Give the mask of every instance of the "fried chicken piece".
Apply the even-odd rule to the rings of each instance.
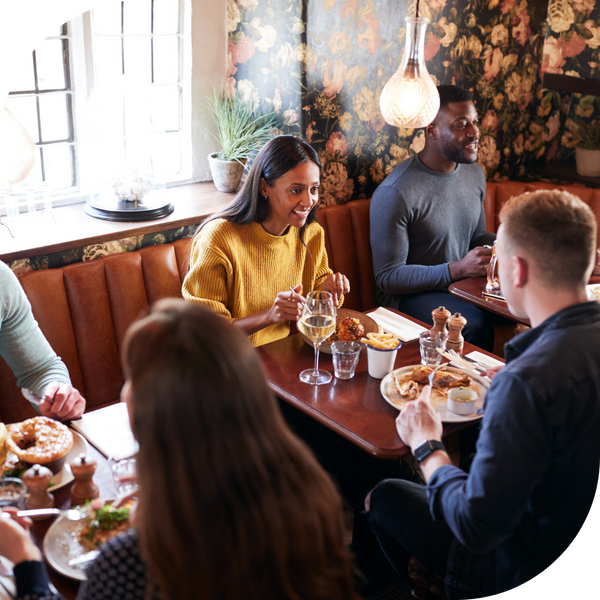
[[[464,386],[469,386],[472,380],[467,375],[460,373],[453,373],[440,370],[435,373],[433,380],[433,387],[438,388],[448,388]],[[413,369],[411,377],[412,380],[423,385],[429,385],[428,377],[434,368],[430,366],[418,366]]]
[[[341,336],[343,331],[347,331],[351,332],[354,337],[354,340],[357,340],[361,338],[366,334],[364,328],[358,319],[349,317],[346,317],[340,321],[339,328]]]
[[[420,389],[417,383],[410,379],[401,383],[399,381],[395,373],[393,371],[392,374],[393,378],[398,394],[403,397],[410,401],[414,400],[418,398],[420,394]]]

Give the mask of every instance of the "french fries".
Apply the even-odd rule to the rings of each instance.
[[[371,332],[367,333],[367,337],[360,339],[362,343],[372,346],[374,348],[382,350],[389,350],[398,347],[399,343],[399,339],[394,334],[376,333]]]

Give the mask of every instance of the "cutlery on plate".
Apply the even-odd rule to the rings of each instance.
[[[76,509],[67,509],[45,508],[43,509],[37,509],[23,510],[16,512],[17,516],[22,517],[47,516],[59,515],[64,517],[70,521],[78,521],[87,517],[86,513]]]
[[[428,378],[429,385],[432,387],[433,385],[433,378],[435,373],[439,370],[446,367],[446,365],[444,364],[440,364],[433,369],[429,375]]]
[[[490,366],[465,355],[457,353],[454,349],[449,349],[449,354],[456,358],[460,360],[466,361],[467,363],[471,364],[479,370],[486,372],[490,367]]]
[[[100,553],[98,550],[94,550],[81,555],[82,556],[69,560],[68,563],[69,566],[77,566],[82,567],[82,566],[94,561]]]

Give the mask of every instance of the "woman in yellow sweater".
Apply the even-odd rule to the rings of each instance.
[[[324,232],[315,219],[321,166],[317,153],[307,142],[293,136],[285,135],[271,139],[258,153],[243,188],[228,207],[205,220],[199,228],[192,245],[190,270],[183,284],[183,298],[202,304],[230,320],[248,334],[253,345],[257,346],[288,336],[290,329],[289,322],[298,320],[305,300],[301,293],[319,289],[331,292],[337,305],[350,289],[348,279],[340,273],[333,273],[329,267],[324,242]]]

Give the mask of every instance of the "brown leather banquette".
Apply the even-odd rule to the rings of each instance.
[[[159,245],[54,269],[42,270],[25,274],[20,279],[32,305],[33,312],[49,342],[68,367],[73,383],[87,399],[89,410],[117,401],[123,381],[120,363],[120,350],[126,329],[156,301],[165,297],[181,297],[181,283],[187,270],[190,240],[180,240],[170,244]],[[369,236],[369,199],[364,199],[320,209],[318,218],[325,231],[326,246],[331,267],[347,275],[351,283],[351,291],[345,299],[345,307],[364,311],[377,306]],[[0,358],[0,420],[10,423],[32,416],[36,413],[20,395],[15,379],[5,363]],[[485,207],[488,231],[496,231],[498,223],[497,216],[503,204],[514,195],[543,188],[557,188],[548,183],[526,183],[510,182],[488,183]],[[600,189],[571,186],[562,186],[567,190],[576,194],[589,204],[600,223]]]

